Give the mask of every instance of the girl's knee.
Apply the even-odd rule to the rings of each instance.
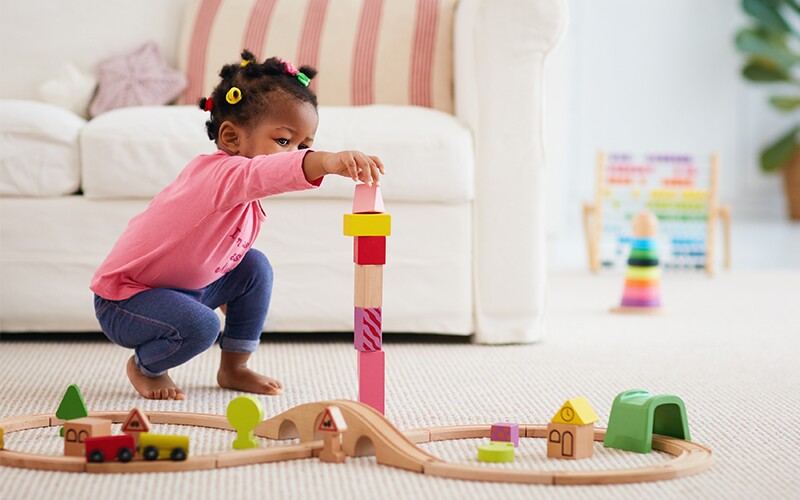
[[[197,346],[198,351],[202,351],[211,347],[217,339],[220,333],[220,320],[216,313],[210,308],[205,308],[202,312],[191,315],[180,328],[180,335],[184,343],[191,343]]]
[[[262,270],[271,272],[272,270],[271,264],[265,254],[259,250],[251,247],[246,253],[241,264],[253,269]]]
[[[271,283],[273,278],[273,269],[266,255],[256,249],[250,248],[239,265],[251,276],[257,277],[261,280]]]

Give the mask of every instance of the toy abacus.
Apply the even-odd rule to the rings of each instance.
[[[595,201],[583,204],[583,221],[591,272],[597,272],[601,266],[614,267],[625,263],[631,243],[631,221],[636,214],[646,209],[654,213],[660,221],[662,240],[662,264],[665,269],[698,269],[713,275],[715,271],[717,221],[722,220],[725,237],[724,256],[725,269],[730,268],[730,208],[726,205],[720,205],[718,189],[719,162],[717,154],[712,154],[708,162],[701,162],[689,155],[647,154],[637,158],[634,154],[618,153],[606,154],[602,151],[597,153]]]

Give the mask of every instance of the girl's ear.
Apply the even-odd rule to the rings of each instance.
[[[240,143],[240,139],[241,129],[231,122],[226,120],[220,126],[218,134],[218,143],[219,147],[231,155],[235,155],[239,153]]]

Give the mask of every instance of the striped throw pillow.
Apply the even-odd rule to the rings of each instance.
[[[182,97],[182,103],[194,104],[203,96],[209,95],[219,79],[218,72],[224,64],[238,61],[241,50],[247,48],[260,60],[274,55],[293,62],[296,66],[309,65],[318,69],[319,75],[311,82],[321,105],[399,104],[424,106],[453,113],[452,24],[456,0],[189,0],[181,35],[179,65],[188,77],[188,85]]]

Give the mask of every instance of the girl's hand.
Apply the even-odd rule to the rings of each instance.
[[[329,153],[322,161],[321,165],[323,171],[327,174],[334,174],[349,177],[355,181],[362,181],[370,187],[373,183],[378,186],[380,181],[379,176],[385,174],[385,169],[380,159],[376,156],[369,156],[359,151],[343,151],[336,153]]]

